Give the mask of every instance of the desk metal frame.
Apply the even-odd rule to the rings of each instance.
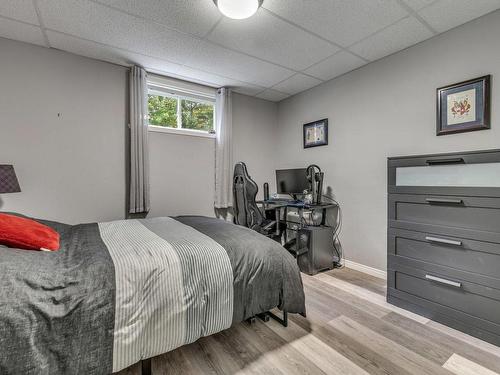
[[[305,228],[308,226],[326,226],[326,218],[327,210],[329,209],[338,207],[338,205],[334,203],[314,204],[300,204],[277,200],[275,201],[259,201],[256,203],[262,205],[263,211],[275,210],[275,215],[277,223],[276,228],[276,235],[280,236],[280,222],[289,223],[297,225],[297,229],[287,228],[284,233],[285,237],[284,239],[286,244],[288,241],[287,230],[295,231],[296,235],[296,243],[299,244],[299,236],[300,230]],[[322,219],[320,225],[304,225],[304,210],[310,210],[313,212],[320,209],[322,210]],[[289,208],[298,210],[299,222],[291,221],[287,220]],[[284,220],[281,220],[281,209],[284,209]],[[297,253],[296,256],[302,255]]]

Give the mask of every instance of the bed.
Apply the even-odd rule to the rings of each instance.
[[[124,369],[135,363],[164,353],[230,327],[234,322],[240,322],[277,307],[285,312],[305,314],[303,285],[295,259],[279,244],[249,229],[217,219],[197,216],[183,216],[74,225],[43,221],[39,221],[57,230],[61,240],[61,249],[54,253],[0,248],[0,374],[106,374]]]

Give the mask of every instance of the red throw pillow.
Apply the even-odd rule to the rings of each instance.
[[[53,229],[33,220],[12,215],[6,214],[0,214],[0,244],[10,247],[31,250],[44,250],[55,251],[59,250],[59,234]]]

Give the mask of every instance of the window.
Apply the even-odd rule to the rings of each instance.
[[[209,135],[213,137],[214,131],[215,109],[215,99],[206,94],[193,92],[184,92],[176,88],[162,87],[151,84],[148,87],[148,110],[150,130],[154,130],[205,136]]]
[[[150,125],[177,128],[177,112],[178,100],[173,97],[164,96],[150,92],[148,94],[148,101],[149,123]]]

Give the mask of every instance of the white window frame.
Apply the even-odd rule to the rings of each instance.
[[[196,90],[198,89],[191,84],[188,88],[186,84],[172,85],[170,80],[166,79],[159,82],[156,78],[154,81],[148,81],[148,94],[159,95],[166,97],[172,98],[177,100],[177,125],[181,127],[175,128],[161,126],[149,125],[147,130],[154,132],[210,138],[215,138],[217,134],[208,131],[192,129],[182,128],[181,100],[189,100],[213,105],[214,109],[214,131],[215,131],[216,116],[215,99],[215,89],[212,90],[207,88]]]

